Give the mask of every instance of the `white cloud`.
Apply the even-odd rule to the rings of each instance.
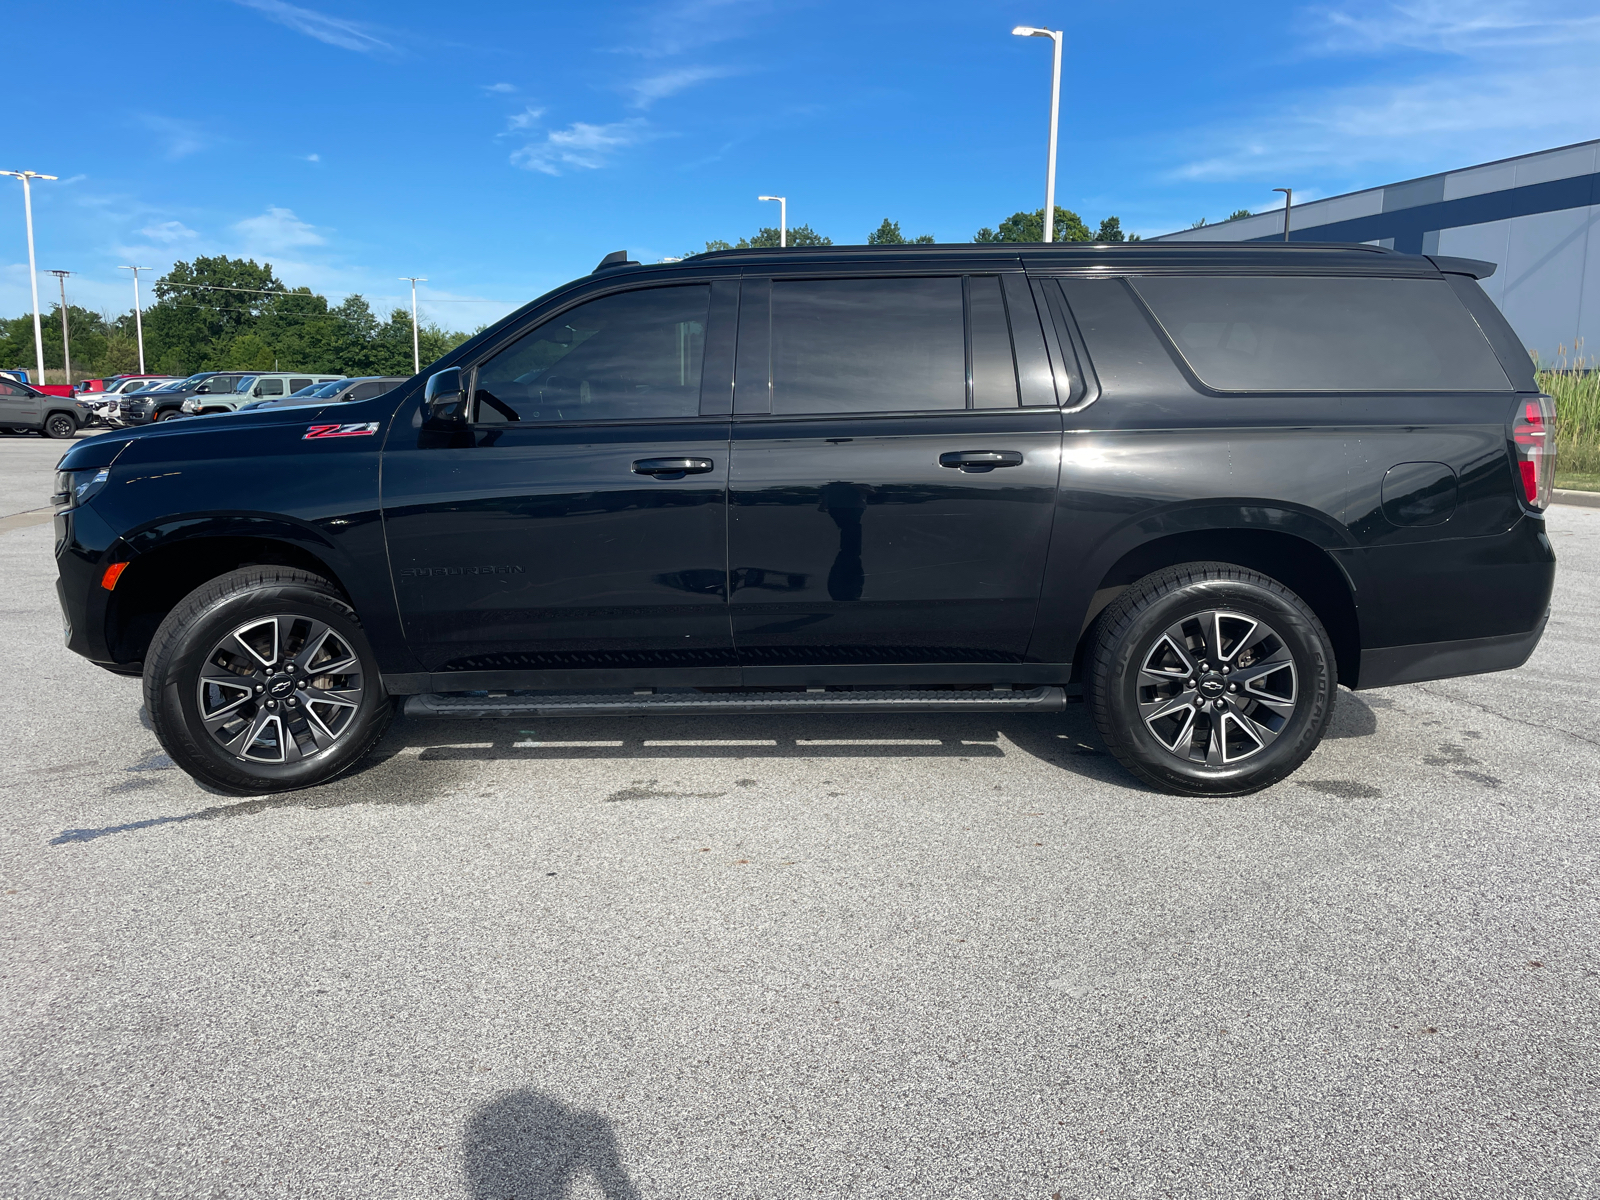
[[[214,139],[196,123],[152,114],[139,114],[136,118],[139,123],[165,141],[163,156],[170,161],[175,161],[206,148],[214,143]]]
[[[239,5],[256,10],[275,22],[327,44],[363,53],[393,53],[395,48],[370,32],[368,26],[287,3],[283,0],[235,0]]]
[[[514,114],[508,118],[507,131],[527,130],[536,127],[545,110],[529,106],[522,113]]]
[[[1523,47],[1563,45],[1575,39],[1590,40],[1600,33],[1600,18],[1589,14],[1571,16],[1545,5],[1490,0],[1425,0],[1409,3],[1359,4],[1342,8],[1312,10],[1314,24],[1323,41],[1319,49],[1332,52],[1380,52],[1394,48],[1454,54],[1503,51],[1512,46]]]
[[[170,220],[156,224],[149,225],[136,231],[143,237],[152,242],[171,244],[197,237],[196,231],[175,220]]]
[[[596,169],[606,166],[614,152],[643,140],[647,125],[642,119],[633,118],[623,121],[600,125],[576,122],[566,129],[548,131],[543,142],[532,142],[511,154],[511,161],[514,165],[552,175],[561,175],[567,168]]]
[[[313,226],[300,220],[292,210],[278,207],[269,207],[264,214],[239,221],[231,228],[243,239],[245,250],[258,253],[278,253],[293,248],[326,244],[326,240]]]
[[[321,161],[319,153],[312,153],[304,156],[304,160],[311,163],[318,163]]]
[[[1593,60],[1600,43],[1600,17],[1569,17],[1506,0],[1423,0],[1419,3],[1354,5],[1316,12],[1315,42],[1303,48],[1322,53],[1356,53],[1388,56],[1405,76],[1400,82],[1327,88],[1272,98],[1265,109],[1250,117],[1183,134],[1193,156],[1172,173],[1179,178],[1201,181],[1248,179],[1292,180],[1295,171],[1358,171],[1381,166],[1403,177],[1429,170],[1519,154],[1589,138],[1600,121],[1600,89],[1595,88]],[[1417,57],[1420,51],[1446,58],[1441,68]]]
[[[628,85],[628,90],[633,93],[632,107],[646,109],[656,102],[703,82],[736,74],[736,68],[726,67],[692,66],[664,72]]]
[[[516,86],[512,84],[504,82],[500,82],[484,86],[482,90],[488,93],[509,94],[514,93],[518,90]]]

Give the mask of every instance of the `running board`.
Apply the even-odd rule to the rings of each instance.
[[[1023,690],[892,689],[840,691],[749,691],[722,693],[681,692],[617,693],[427,694],[409,696],[403,710],[408,717],[479,719],[596,715],[603,716],[730,714],[945,712],[1003,711],[1062,712],[1068,702],[1061,686],[1042,686]]]

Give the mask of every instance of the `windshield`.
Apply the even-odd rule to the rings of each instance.
[[[190,380],[185,379],[180,379],[152,386],[149,390],[156,391],[171,391],[184,390],[187,386]]]
[[[205,379],[210,377],[210,373],[206,372],[199,372],[177,382],[184,387],[189,387],[196,386]]]
[[[340,391],[346,384],[348,380],[339,380],[315,386],[311,394],[320,398],[331,397]]]
[[[232,390],[235,393],[242,393],[247,392],[254,386],[257,377],[253,376],[244,376],[239,379]]]

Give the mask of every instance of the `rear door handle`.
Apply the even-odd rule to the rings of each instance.
[[[1017,466],[1023,464],[1024,458],[1022,452],[1010,451],[953,451],[944,453],[939,456],[939,462],[942,467],[957,468],[965,472],[985,472],[996,468]]]
[[[711,472],[714,468],[714,463],[709,458],[662,458],[638,460],[632,463],[632,471],[637,474],[656,476],[681,476],[687,474]]]

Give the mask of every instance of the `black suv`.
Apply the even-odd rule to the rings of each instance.
[[[647,267],[616,255],[473,338],[397,389],[367,401],[251,412],[80,441],[60,463],[57,557],[70,648],[115,671],[141,672],[153,727],[174,761],[213,786],[245,794],[306,786],[347,770],[374,744],[399,703],[413,715],[472,717],[636,713],[964,710],[1052,711],[1081,691],[1111,752],[1146,783],[1177,793],[1235,795],[1282,780],[1319,744],[1341,685],[1363,688],[1510,668],[1525,662],[1545,627],[1555,562],[1542,517],[1553,479],[1552,403],[1537,390],[1528,354],[1477,284],[1492,264],[1343,245],[949,246],[728,251]]]

